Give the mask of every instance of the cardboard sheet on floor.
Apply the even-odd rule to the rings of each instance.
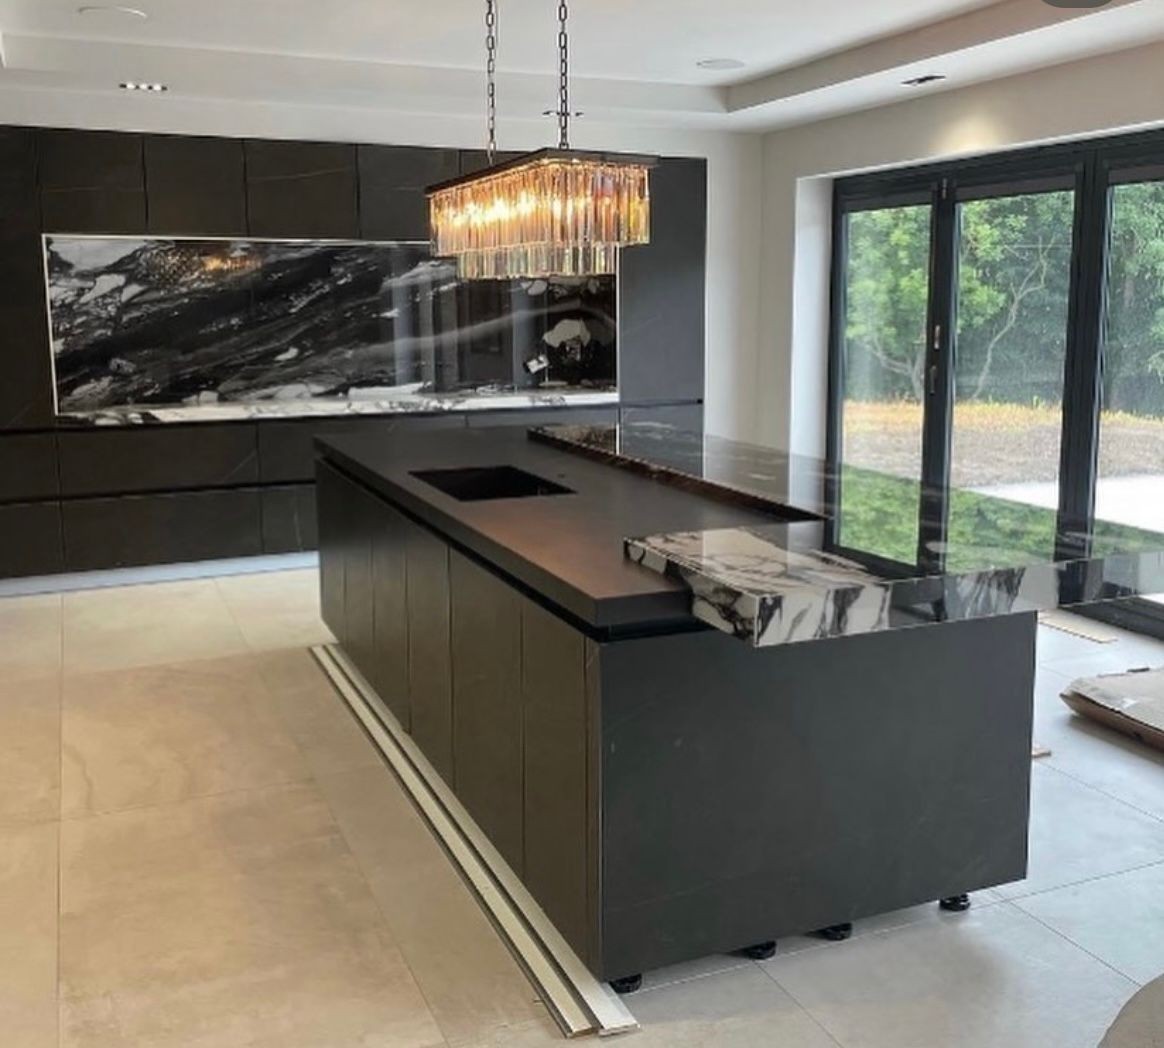
[[[1076,680],[1062,694],[1063,701],[1074,711],[1136,738],[1156,748],[1164,750],[1164,668],[1138,670]]]

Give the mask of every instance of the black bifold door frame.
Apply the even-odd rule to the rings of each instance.
[[[916,566],[882,562],[885,570],[941,570],[948,526],[949,512],[952,411],[954,400],[954,334],[957,322],[958,204],[969,200],[1044,192],[1074,190],[1073,236],[1064,387],[1056,556],[1087,555],[1078,536],[1087,532],[1094,516],[1101,404],[1112,189],[1119,185],[1164,179],[1164,131],[1050,146],[838,179],[834,188],[827,450],[830,477],[840,478],[844,381],[845,276],[847,216],[856,212],[913,205],[931,206],[931,234],[919,540]],[[1143,600],[1116,605],[1111,616],[1123,624],[1164,634],[1164,606]],[[852,554],[838,543],[839,480],[833,480],[825,493],[833,548]]]

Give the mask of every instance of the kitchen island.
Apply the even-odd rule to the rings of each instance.
[[[821,464],[656,428],[561,428],[546,431],[492,430],[407,434],[389,441],[342,436],[317,442],[323,616],[345,651],[585,964],[600,978],[631,986],[639,972],[711,953],[745,949],[761,956],[780,935],[846,927],[852,920],[932,900],[962,908],[967,892],[1022,878],[1026,867],[1036,610],[1164,588],[1164,540],[1066,562],[986,563],[954,574],[887,576],[827,548],[827,515],[813,506],[825,478]]]

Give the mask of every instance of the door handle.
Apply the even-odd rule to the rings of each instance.
[[[936,391],[938,372],[938,365],[935,363],[930,366],[928,370],[928,392],[931,397],[935,395]]]

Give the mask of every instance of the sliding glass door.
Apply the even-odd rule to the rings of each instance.
[[[829,457],[840,480],[829,493],[835,519],[831,539],[841,551],[866,554],[910,568],[966,567],[983,561],[1041,559],[1078,552],[1098,519],[1097,543],[1131,527],[1164,532],[1164,133],[841,179],[836,191]]]
[[[893,561],[913,562],[917,554],[927,340],[932,209],[929,202],[872,208],[845,215],[842,233],[847,249],[844,277],[845,301],[840,336],[843,361],[839,412],[841,476],[838,519],[838,543]]]
[[[1060,500],[1060,464],[1073,231],[1074,192],[1056,191],[979,197],[958,202],[956,227],[955,334],[952,344],[954,381],[951,426],[947,553],[948,566],[972,566],[981,559],[983,495],[993,499],[990,520],[1005,525],[989,542],[1005,541],[1008,551],[1046,560],[1052,558],[1056,543],[1056,515]]]

